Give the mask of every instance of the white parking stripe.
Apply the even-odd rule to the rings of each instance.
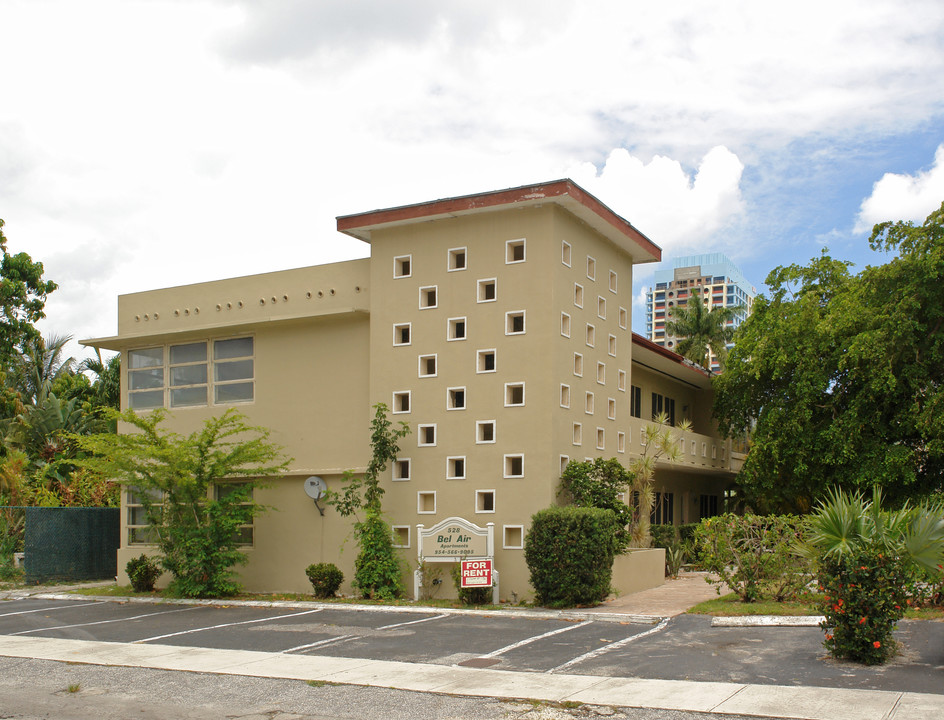
[[[143,618],[152,617],[159,615],[186,611],[196,609],[191,607],[185,608],[158,612],[148,613],[136,616],[90,622],[56,626],[35,628],[14,633],[10,633],[10,635],[22,635],[30,633],[89,626],[121,622]]]
[[[514,649],[527,645],[545,638],[582,627],[593,621],[587,620],[582,622],[565,627],[523,640],[512,644],[494,651],[480,657],[489,658],[496,657]]]
[[[586,660],[591,659],[610,651],[624,646],[644,637],[662,631],[667,625],[670,618],[665,618],[655,627],[642,633],[630,636],[620,641],[615,642],[584,654],[554,668],[545,671],[545,673],[553,673]]]
[[[88,606],[90,605],[101,604],[98,602],[88,602],[90,603],[72,604],[60,606],[48,607],[37,609],[20,611],[0,614],[0,617],[14,616],[18,615],[34,613],[54,610],[68,608]]]
[[[234,626],[264,622],[299,616],[321,612],[321,608],[318,609],[295,613],[271,617],[265,617],[251,620],[221,624],[217,625],[187,630],[155,636],[134,641],[133,645],[171,637]]]
[[[411,621],[388,625],[377,628],[379,630],[386,630],[430,621],[449,617],[449,614],[441,614],[432,617]]]
[[[312,643],[298,646],[281,651],[283,654],[332,644],[353,638],[353,635],[342,635]]]

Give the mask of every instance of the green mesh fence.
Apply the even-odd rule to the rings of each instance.
[[[72,580],[113,579],[117,573],[117,553],[120,537],[120,517],[118,508],[51,508],[31,507],[25,509],[24,558],[26,583]]]

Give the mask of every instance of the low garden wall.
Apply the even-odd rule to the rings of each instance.
[[[648,549],[631,549],[625,554],[616,556],[614,560],[611,584],[614,590],[623,595],[661,586],[664,582],[665,576],[665,548],[650,548]]]

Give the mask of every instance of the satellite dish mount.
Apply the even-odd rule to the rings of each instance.
[[[318,509],[321,516],[324,516],[324,509],[319,505],[319,501],[323,496],[328,487],[325,482],[320,476],[309,476],[304,482],[304,489],[306,494],[313,499],[315,505]]]

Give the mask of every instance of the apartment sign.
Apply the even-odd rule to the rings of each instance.
[[[467,560],[461,562],[460,567],[461,587],[465,588],[488,587],[492,587],[492,560],[487,559],[485,560]]]
[[[428,529],[421,525],[417,526],[418,554],[421,560],[436,562],[458,562],[468,558],[489,558],[494,556],[492,537],[493,537],[493,527],[491,523],[485,528],[477,526],[462,518],[451,517]]]

